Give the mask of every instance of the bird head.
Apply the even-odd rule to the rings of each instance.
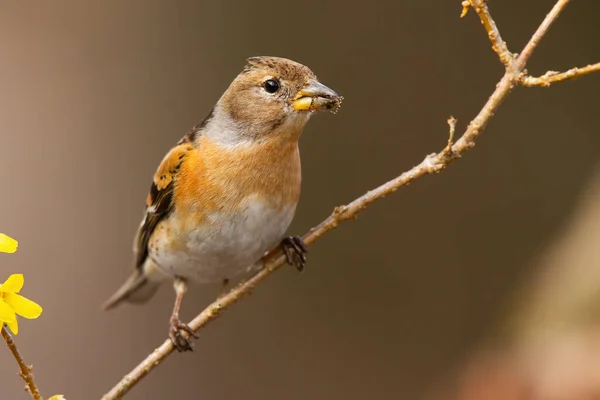
[[[297,140],[310,116],[314,111],[326,109],[336,113],[343,98],[331,89],[319,82],[316,76],[308,67],[287,59],[275,57],[253,57],[248,59],[243,71],[234,79],[213,110],[212,126],[206,126],[214,137],[228,143],[237,143],[278,136]]]

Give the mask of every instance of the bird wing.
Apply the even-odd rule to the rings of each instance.
[[[150,191],[147,198],[147,204],[145,216],[138,230],[134,244],[134,251],[136,254],[136,268],[141,269],[148,255],[148,243],[158,223],[168,216],[174,208],[173,199],[175,185],[179,171],[184,162],[186,157],[194,148],[193,144],[187,141],[181,140],[178,145],[171,149],[163,159],[154,176]]]

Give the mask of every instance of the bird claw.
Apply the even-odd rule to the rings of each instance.
[[[191,343],[190,337],[198,338],[200,336],[185,323],[182,322],[178,319],[174,319],[170,321],[169,337],[173,345],[177,351],[181,352],[190,351],[194,351],[194,347],[192,341]],[[182,331],[187,333],[190,336],[187,338],[182,335]]]
[[[290,236],[283,239],[281,243],[281,246],[285,255],[287,263],[295,267],[300,272],[304,270],[306,263],[307,259],[306,254],[308,253],[308,249],[302,238],[299,236]]]

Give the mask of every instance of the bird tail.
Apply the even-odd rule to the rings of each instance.
[[[111,309],[117,306],[123,302],[136,303],[145,303],[156,293],[161,283],[159,280],[153,280],[141,269],[136,268],[134,272],[114,294],[103,304],[102,308],[105,310]]]

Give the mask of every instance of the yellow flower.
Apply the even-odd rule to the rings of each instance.
[[[66,400],[64,396],[62,395],[55,395],[51,397],[47,400]]]
[[[14,253],[17,249],[18,245],[18,242],[10,237],[4,234],[0,233],[0,252],[10,253]]]
[[[12,274],[0,287],[0,323],[6,323],[9,328],[15,335],[18,334],[18,326],[16,314],[28,319],[36,319],[42,312],[42,308],[34,302],[18,294],[24,283],[24,279],[22,274]]]

